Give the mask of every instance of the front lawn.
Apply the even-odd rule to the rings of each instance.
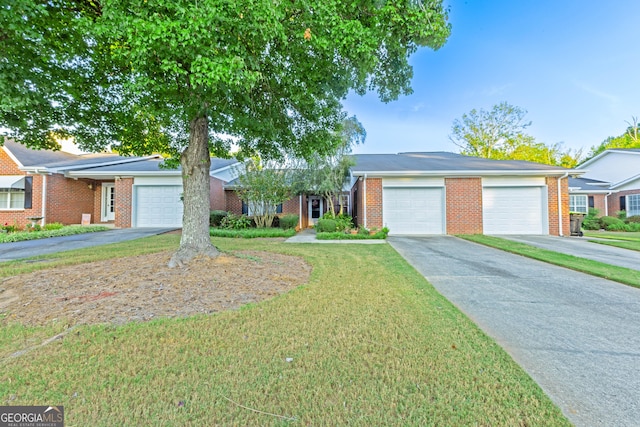
[[[210,227],[210,235],[213,237],[238,238],[288,238],[294,236],[297,232],[292,228],[288,229],[274,228],[257,228],[235,229],[227,229]]]
[[[303,257],[313,268],[310,283],[284,295],[238,310],[174,320],[163,319],[120,326],[98,325],[77,327],[62,339],[18,357],[2,356],[0,379],[2,405],[64,405],[68,425],[410,425],[570,425],[555,405],[508,355],[440,294],[389,245],[302,245],[256,240],[213,238],[221,251],[272,251]],[[146,247],[156,249],[177,247],[179,235],[165,235],[95,248],[92,255],[102,259],[144,253]],[[6,318],[0,333],[0,345],[16,350],[59,330],[7,325]],[[76,252],[69,252],[43,263],[30,263],[31,270],[79,261]],[[0,276],[6,274],[5,263],[0,264]]]
[[[607,279],[635,287],[640,287],[640,271],[623,267],[616,266],[571,255],[556,252],[513,241],[492,236],[480,235],[460,235],[458,237],[488,246],[560,266]]]
[[[640,233],[630,232],[600,232],[602,231],[594,232],[584,232],[585,237],[598,238],[598,240],[590,240],[591,242],[633,250],[640,251]]]

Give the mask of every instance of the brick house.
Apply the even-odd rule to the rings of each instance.
[[[597,208],[600,215],[615,216],[618,211],[626,211],[627,216],[640,215],[640,149],[609,149],[580,165],[575,169],[582,172],[582,177],[578,179],[572,179],[569,186],[570,202],[570,208],[572,212],[587,213],[589,208]]]
[[[370,154],[355,155],[352,176],[357,179],[352,190],[354,210],[353,214],[359,224],[369,228],[387,226],[391,234],[415,235],[436,234],[516,234],[569,235],[569,205],[568,176],[583,173],[575,170],[529,162],[485,159],[444,152],[428,153]]]
[[[84,215],[90,215],[90,222],[97,224],[112,224],[119,228],[138,227],[182,227],[182,178],[180,170],[161,168],[161,156],[127,157],[109,153],[77,155],[60,151],[42,150],[33,150],[10,140],[6,140],[0,151],[0,223],[23,227],[31,222],[46,223],[80,224]],[[226,209],[223,185],[236,177],[237,160],[212,158],[210,173],[211,186],[210,209]]]

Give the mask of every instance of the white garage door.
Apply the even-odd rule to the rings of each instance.
[[[548,234],[546,199],[543,187],[484,187],[483,192],[483,234]]]
[[[410,235],[429,234],[444,234],[444,219],[443,188],[395,188],[383,188],[383,224],[389,228],[391,234],[406,234]]]
[[[182,227],[183,202],[180,199],[182,191],[182,186],[135,186],[136,200],[134,216],[136,227]]]

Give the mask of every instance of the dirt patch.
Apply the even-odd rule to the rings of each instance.
[[[258,302],[285,292],[308,281],[311,268],[302,258],[267,252],[239,252],[233,255],[223,254],[216,258],[197,258],[183,268],[170,269],[165,266],[173,253],[163,252],[127,258],[122,258],[43,270],[0,280],[0,312],[5,314],[5,322],[17,321],[30,325],[41,325],[57,320],[69,325],[101,323],[121,324],[133,321],[144,321],[160,317],[179,317],[235,309],[248,303]]]

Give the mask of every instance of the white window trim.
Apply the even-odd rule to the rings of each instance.
[[[640,215],[640,194],[629,194],[631,195],[626,195],[626,216],[628,217],[633,216]],[[632,202],[636,205],[636,210],[631,210],[630,208],[632,204],[631,198],[637,199]]]
[[[7,193],[7,202],[5,206],[0,206],[0,211],[20,211],[24,210],[24,197],[25,191],[21,189],[11,188],[0,188],[0,192]],[[22,195],[22,207],[17,207],[11,208],[11,199],[12,195],[17,193]]]
[[[577,212],[587,214],[589,209],[588,202],[588,196],[580,194],[570,195],[570,212]],[[585,202],[580,204],[576,203],[577,199],[581,199]],[[584,208],[583,210],[580,208]]]

